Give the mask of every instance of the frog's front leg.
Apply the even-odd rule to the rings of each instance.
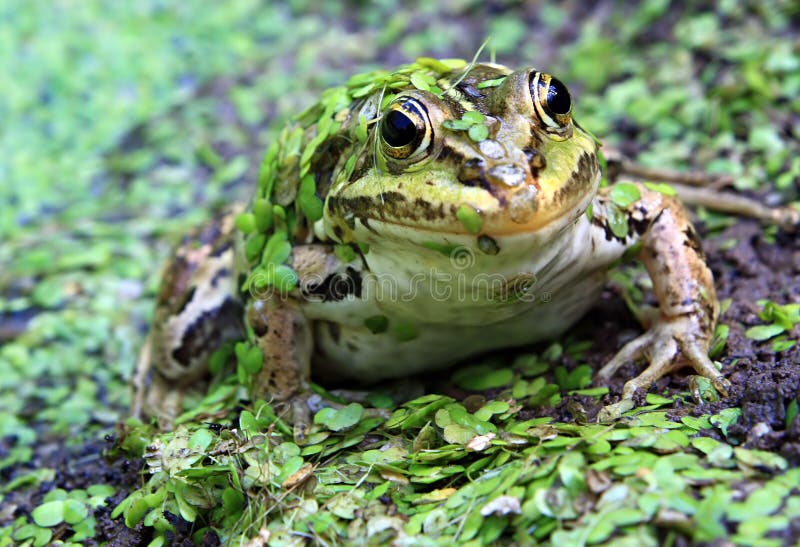
[[[712,380],[716,388],[724,394],[730,385],[707,356],[719,311],[712,275],[706,263],[698,238],[681,203],[676,199],[637,185],[642,197],[621,211],[628,217],[629,238],[642,244],[637,256],[645,266],[652,280],[655,294],[659,303],[658,313],[648,331],[623,347],[613,359],[598,372],[599,379],[607,381],[623,364],[644,357],[650,365],[638,376],[625,384],[620,402],[604,409],[599,419],[613,418],[633,406],[632,399],[637,389],[647,389],[659,378],[680,367],[690,365],[699,374]],[[602,229],[607,237],[615,238],[608,225],[608,220],[613,213],[610,208],[620,208],[609,199],[610,190],[603,190],[595,201],[593,222],[598,230]]]
[[[295,427],[295,435],[299,440],[303,439],[310,420],[310,413],[306,404],[310,374],[310,362],[313,345],[311,330],[297,302],[284,295],[274,294],[267,297],[256,297],[249,301],[246,308],[246,322],[252,329],[255,338],[254,342],[261,350],[263,357],[263,365],[261,371],[255,375],[251,388],[251,394],[255,397],[271,400],[277,405],[279,412],[288,414],[289,420]]]
[[[337,257],[333,245],[311,244],[294,247],[288,262],[298,276],[298,286],[289,294],[280,294],[268,289],[263,292],[250,290],[245,319],[253,334],[255,343],[261,350],[263,357],[263,367],[253,380],[251,391],[253,396],[274,401],[279,409],[283,408],[294,427],[296,441],[303,442],[310,421],[309,394],[310,365],[313,352],[313,336],[310,322],[303,310],[304,305],[314,302],[321,303],[351,295],[343,294],[345,287],[358,288],[347,280],[364,267],[360,257],[356,257],[350,262],[344,263]]]
[[[607,164],[607,174],[611,180],[616,182],[622,178],[629,178],[640,181],[650,180],[663,182],[671,184],[678,194],[683,203],[695,206],[701,206],[713,211],[754,218],[766,223],[777,225],[789,231],[800,230],[800,211],[790,206],[776,207],[766,206],[758,200],[736,193],[722,190],[725,186],[733,186],[734,178],[728,175],[697,172],[682,172],[665,169],[645,167],[632,162],[623,157],[617,150],[606,150],[605,157]]]

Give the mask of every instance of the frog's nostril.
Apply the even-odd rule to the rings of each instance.
[[[487,172],[487,178],[491,184],[500,184],[511,187],[515,187],[523,184],[526,180],[526,172],[522,167],[512,164],[505,164],[501,165],[496,165],[490,168]]]
[[[485,163],[483,159],[475,157],[464,161],[459,169],[458,176],[459,181],[468,185],[479,185],[485,174]]]
[[[527,148],[523,150],[523,152],[527,159],[532,173],[535,178],[540,171],[544,170],[546,166],[546,160],[544,156],[537,150],[532,148]]]

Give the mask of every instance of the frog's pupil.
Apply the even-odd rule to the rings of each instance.
[[[416,136],[417,129],[413,121],[405,114],[398,110],[393,110],[387,114],[382,129],[382,134],[386,143],[393,147],[403,147],[413,142]]]
[[[556,78],[551,78],[549,84],[547,91],[547,105],[551,112],[560,115],[564,115],[569,113],[571,106],[571,102],[570,95],[565,85]]]

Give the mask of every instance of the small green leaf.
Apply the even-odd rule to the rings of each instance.
[[[721,444],[720,442],[716,440],[709,437],[695,437],[690,440],[692,446],[705,454],[709,454],[712,450]]]
[[[194,522],[197,517],[197,511],[193,505],[188,502],[180,491],[176,491],[174,494],[176,503],[177,503],[180,515],[183,519],[189,522]]]
[[[349,245],[336,245],[334,248],[335,255],[341,262],[345,263],[349,263],[353,261],[358,257],[354,249]]]
[[[728,428],[738,420],[742,413],[741,409],[737,407],[733,407],[721,411],[720,413],[710,417],[710,422],[721,430],[726,437]]]
[[[638,186],[632,183],[622,183],[617,183],[612,186],[609,194],[613,203],[624,209],[640,199],[641,193]]]
[[[477,111],[472,110],[470,111],[466,111],[462,116],[462,120],[463,120],[471,124],[483,124],[486,118],[483,114]]]
[[[359,115],[359,122],[357,128],[356,126],[355,135],[357,141],[362,143],[366,141],[368,134],[368,122],[367,117],[363,115]],[[348,158],[348,164],[351,159],[354,165],[356,160],[356,156],[354,155]],[[352,167],[347,171],[352,172]]]
[[[252,262],[256,261],[261,254],[267,239],[264,234],[256,234],[248,237],[245,242],[245,255],[248,261]]]
[[[797,399],[792,399],[786,408],[785,417],[785,423],[786,429],[789,429],[791,425],[797,416],[799,411]]]
[[[414,324],[410,323],[399,323],[394,325],[393,329],[392,329],[395,339],[400,342],[407,342],[413,340],[417,338],[418,334],[417,330]]]
[[[240,491],[230,487],[226,487],[222,494],[223,510],[229,515],[238,513],[244,505],[244,495]]]
[[[613,235],[620,239],[626,238],[629,232],[628,219],[626,213],[614,203],[609,203],[606,208],[607,224]]]
[[[352,403],[337,411],[336,411],[325,420],[324,425],[333,431],[340,431],[351,428],[357,424],[363,414],[363,407],[357,403]]]
[[[364,321],[364,326],[370,330],[374,334],[380,334],[386,332],[388,328],[389,322],[388,316],[380,315],[376,315],[368,317]]]
[[[243,233],[248,234],[256,230],[256,221],[255,216],[251,213],[241,213],[236,217],[235,222],[237,229]]]
[[[254,416],[250,411],[244,410],[239,417],[239,423],[240,429],[244,432],[249,435],[253,435],[258,433],[259,429],[258,422]]]
[[[452,378],[453,382],[464,389],[479,391],[500,387],[510,384],[513,379],[513,371],[508,368],[503,368],[495,369],[488,365],[477,365],[470,367],[466,367],[456,371]]]
[[[290,267],[284,264],[278,264],[274,269],[273,283],[276,289],[282,293],[290,293],[297,285],[298,281],[298,277],[295,271]]]
[[[476,87],[479,89],[481,89],[499,86],[506,78],[505,76],[498,78],[489,80],[485,80],[479,83]]]
[[[44,527],[52,527],[57,525],[64,521],[64,510],[65,502],[61,500],[57,500],[47,502],[35,508],[32,513],[33,520],[38,525]]]
[[[736,459],[741,463],[756,468],[763,468],[770,469],[774,471],[782,471],[787,469],[788,465],[787,461],[781,456],[775,453],[759,450],[751,450],[740,447],[735,447],[734,452]]]
[[[782,333],[785,329],[781,325],[775,324],[769,325],[760,325],[749,328],[745,333],[747,337],[757,341],[763,341]]]
[[[719,356],[722,352],[726,344],[729,334],[730,329],[728,325],[720,324],[716,328],[710,346],[708,353],[710,358],[713,359]]]
[[[261,371],[263,364],[263,355],[260,348],[257,346],[251,346],[244,355],[240,362],[244,368],[249,374],[254,375]]]
[[[446,442],[453,444],[458,444],[463,445],[470,441],[477,433],[472,429],[463,425],[457,424],[448,424],[443,429],[443,436]]]
[[[797,344],[797,341],[788,339],[782,337],[772,341],[771,346],[773,351],[777,353],[789,350]]]
[[[489,132],[488,126],[483,125],[472,125],[468,130],[468,134],[471,139],[476,142],[482,141],[488,138]]]
[[[672,399],[653,393],[648,393],[645,399],[647,404],[654,405],[669,405],[673,403]]]
[[[712,426],[710,423],[708,416],[695,417],[689,416],[685,416],[681,418],[681,422],[689,427],[693,429],[698,430],[710,429]]]
[[[436,242],[428,241],[422,242],[422,246],[450,257],[455,250],[460,248],[462,246],[451,244],[445,244]]]
[[[316,183],[313,175],[306,175],[302,179],[298,196],[298,202],[303,213],[310,222],[315,222],[323,217],[323,202],[316,194]]]
[[[214,436],[208,429],[202,428],[203,429],[198,429],[193,433],[188,442],[188,448],[191,450],[204,451],[213,442]]]
[[[73,525],[85,520],[88,516],[88,509],[85,503],[74,499],[68,499],[63,502],[63,518],[66,523]]]
[[[87,493],[91,496],[101,496],[107,498],[113,496],[116,490],[113,486],[105,484],[93,484],[87,488]]]
[[[272,226],[273,218],[273,210],[272,205],[268,200],[261,198],[254,200],[253,207],[253,214],[255,219],[256,229],[260,232],[265,232]]]
[[[412,85],[416,88],[423,91],[429,91],[430,85],[427,75],[422,72],[415,72],[410,75],[410,80]]]
[[[676,196],[677,192],[674,187],[666,183],[645,182],[644,186],[649,189],[660,193],[667,196]]]
[[[462,131],[467,130],[473,125],[465,120],[445,120],[442,125],[446,128],[455,131]]]
[[[130,503],[124,513],[125,515],[125,523],[128,528],[134,528],[141,522],[145,515],[150,509],[144,498],[139,497]]]
[[[479,211],[470,205],[466,204],[461,204],[457,210],[456,215],[466,230],[473,234],[477,234],[480,232],[482,225],[482,219]]]

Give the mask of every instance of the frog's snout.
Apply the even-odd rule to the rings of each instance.
[[[482,155],[463,160],[457,174],[458,180],[465,185],[482,187],[507,205],[507,213],[513,223],[525,223],[531,220],[538,207],[538,185],[537,181],[539,174],[546,166],[545,158],[536,149],[526,149],[509,154],[499,144],[495,147],[491,146],[492,141],[481,141],[481,149]]]
[[[464,160],[459,169],[457,175],[459,182],[469,186],[479,186],[487,188],[494,186],[507,189],[511,189],[528,185],[534,185],[539,172],[543,167],[544,158],[537,153],[531,154],[535,161],[515,161],[507,156],[495,161],[491,158],[474,157]]]

